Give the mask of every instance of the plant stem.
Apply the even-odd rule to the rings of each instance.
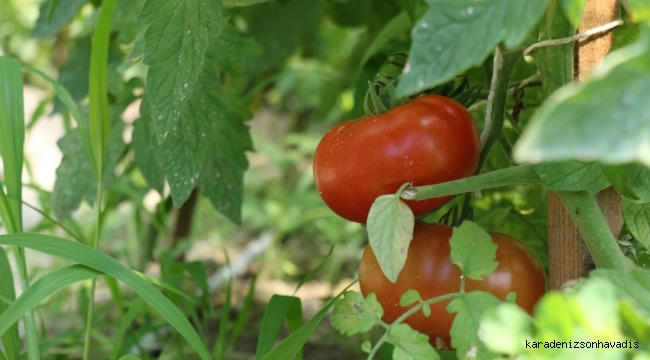
[[[464,193],[491,188],[514,185],[537,184],[544,183],[536,173],[533,165],[527,164],[498,170],[470,177],[439,184],[407,188],[402,194],[402,198],[406,200],[422,200],[439,197]]]
[[[609,228],[606,220],[595,199],[585,191],[570,192],[566,191],[561,191],[557,193],[571,215],[574,222],[580,231],[597,267],[602,268],[625,270],[634,268],[634,265],[621,251],[617,241]]]
[[[503,135],[503,127],[510,84],[510,80],[516,64],[523,54],[520,49],[504,51],[498,47],[495,51],[491,88],[489,93],[485,123],[483,132],[481,135],[481,142],[482,148],[478,166],[475,174],[479,174],[485,162],[494,143],[499,142]]]

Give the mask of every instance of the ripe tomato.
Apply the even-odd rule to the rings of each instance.
[[[355,222],[365,223],[372,203],[378,196],[395,193],[402,184],[409,182],[416,186],[440,183],[474,175],[481,151],[478,131],[471,115],[463,106],[452,99],[437,95],[424,95],[385,113],[340,123],[326,133],[316,149],[314,160],[314,174],[316,186],[325,203],[336,213],[342,217]],[[409,205],[416,215],[425,213],[449,201],[451,196],[421,201],[409,201]]]
[[[451,262],[449,240],[452,235],[452,229],[446,225],[417,223],[414,232],[414,237],[409,248],[405,265],[398,278],[396,283],[391,283],[382,273],[370,245],[366,246],[360,264],[359,275],[366,274],[360,281],[361,292],[365,296],[371,293],[375,293],[384,310],[383,320],[390,324],[411,307],[400,307],[399,302],[402,295],[409,289],[417,290],[423,300],[459,291],[461,270]],[[536,302],[545,293],[545,278],[543,266],[533,253],[520,242],[506,235],[498,233],[489,233],[498,247],[496,259],[500,264],[492,275],[484,277],[484,281],[466,280],[466,291],[481,290],[489,292],[503,301],[509,292],[516,292],[516,303],[530,314]],[[415,329],[428,335],[432,345],[436,345],[436,338],[440,338],[450,347],[450,330],[455,315],[445,312],[449,300],[431,305],[431,316],[427,318],[419,311],[404,321]]]

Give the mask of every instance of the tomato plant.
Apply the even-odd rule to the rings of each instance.
[[[480,146],[478,131],[471,115],[463,106],[454,100],[440,95],[425,95],[385,113],[340,123],[327,132],[316,149],[314,160],[314,175],[317,188],[325,203],[336,213],[342,217],[355,222],[365,223],[372,203],[378,196],[393,193],[403,184],[409,182],[415,185],[434,184],[471,176],[476,169],[479,158]],[[415,215],[425,213],[447,202],[452,197],[448,196],[419,202],[408,202]]]
[[[384,310],[383,320],[390,324],[410,308],[400,306],[400,299],[407,290],[412,289],[418,291],[422,299],[428,299],[460,291],[462,271],[451,261],[449,241],[452,235],[452,228],[442,224],[433,223],[429,224],[419,223],[415,226],[413,239],[408,250],[407,260],[396,282],[390,282],[381,271],[376,258],[370,246],[366,247],[361,260],[359,271],[361,292],[366,296],[371,293],[375,293]],[[481,290],[489,292],[503,301],[510,292],[516,293],[516,303],[530,314],[537,301],[545,293],[545,278],[543,266],[533,253],[520,242],[507,235],[493,232],[489,234],[498,247],[496,256],[499,266],[491,275],[485,276],[483,281],[466,280],[466,291]],[[406,323],[416,330],[428,335],[431,343],[435,344],[436,338],[441,338],[447,345],[451,344],[449,334],[455,315],[447,313],[446,308],[450,301],[436,302],[431,307],[431,316],[427,317],[420,311],[406,319]]]

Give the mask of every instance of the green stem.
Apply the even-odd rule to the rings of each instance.
[[[29,309],[24,316],[24,323],[26,332],[27,354],[29,360],[40,360],[40,352],[34,313],[33,309]],[[28,273],[26,263],[26,258],[23,247],[16,247],[15,250],[16,261],[18,265],[19,279],[22,290],[24,292],[29,288],[28,277]],[[20,226],[20,232],[22,232],[22,223]]]
[[[514,185],[537,184],[543,183],[535,171],[533,165],[527,164],[498,170],[470,177],[439,184],[407,188],[402,194],[402,198],[406,200],[422,200],[439,197],[464,193],[491,188]]]
[[[571,215],[574,222],[580,231],[596,265],[599,268],[617,269],[622,270],[634,268],[634,265],[629,259],[625,257],[620,248],[616,239],[613,235],[601,210],[596,200],[585,191],[570,192],[566,191],[561,191],[557,193]]]
[[[495,50],[494,63],[494,67],[492,77],[492,82],[488,99],[485,127],[481,136],[482,149],[476,174],[479,174],[486,160],[493,145],[501,140],[503,133],[503,126],[505,117],[507,101],[510,85],[510,80],[516,64],[522,55],[521,49],[517,49],[506,51],[498,48]]]

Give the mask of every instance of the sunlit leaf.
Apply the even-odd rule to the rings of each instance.
[[[491,274],[499,264],[495,260],[496,257],[497,245],[493,243],[489,234],[476,224],[470,221],[464,221],[459,227],[453,229],[453,234],[450,240],[451,252],[451,261],[461,269],[465,277],[476,280],[480,280],[483,276]]]
[[[480,322],[483,315],[486,311],[496,306],[501,303],[495,296],[489,293],[481,291],[473,291],[451,301],[447,307],[447,312],[456,314],[450,333],[451,337],[451,346],[455,348],[462,357],[480,359],[492,359],[493,357],[485,344],[479,340],[479,336]]]
[[[594,195],[606,188],[610,185],[608,180],[598,163],[588,163],[570,160],[559,163],[543,163],[535,166],[535,170],[543,181],[545,189],[553,191],[579,191],[583,190],[587,191],[590,195]]]
[[[380,320],[383,315],[383,310],[374,293],[369,294],[365,299],[360,293],[353,291],[347,291],[342,299],[337,302],[332,309],[331,322],[332,326],[344,335],[350,336],[360,333],[366,333]]]
[[[394,325],[389,329],[388,341],[395,346],[393,354],[393,359],[426,360],[435,360],[440,359],[439,355],[430,344],[426,335],[420,333],[413,329],[407,324],[402,323],[400,324]]]

